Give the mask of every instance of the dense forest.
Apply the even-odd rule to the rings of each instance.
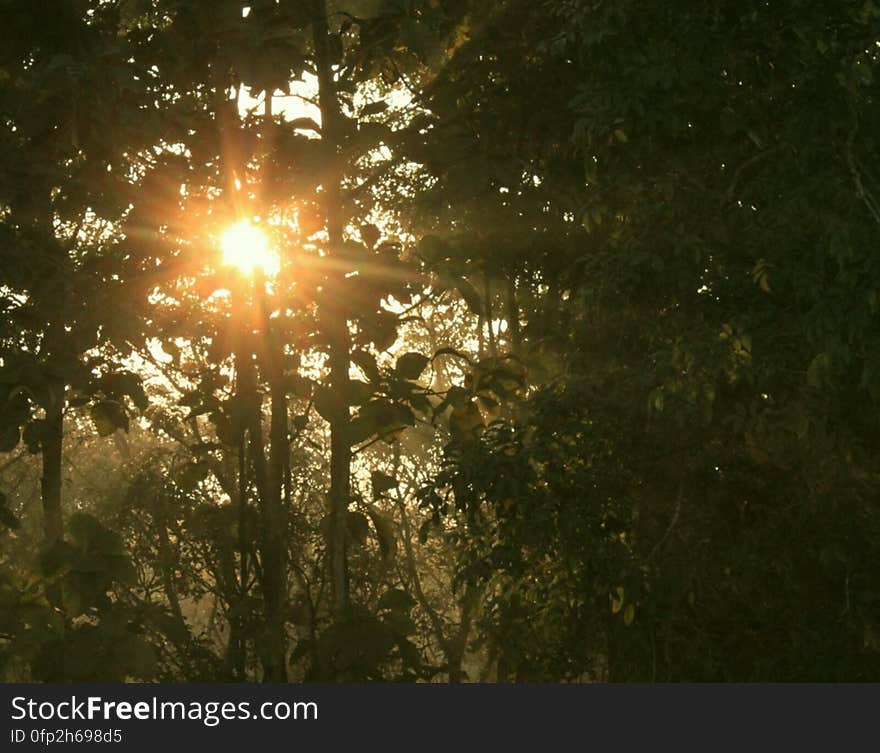
[[[879,680],[880,671],[880,3],[870,0],[251,0],[3,0],[0,74],[0,679],[7,681],[498,682]]]

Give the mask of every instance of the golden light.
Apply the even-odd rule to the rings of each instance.
[[[278,253],[270,247],[269,240],[263,232],[248,221],[244,220],[232,226],[224,232],[221,238],[221,246],[224,264],[235,267],[240,271],[246,274],[251,274],[259,267],[267,276],[276,275],[280,268],[280,259]]]

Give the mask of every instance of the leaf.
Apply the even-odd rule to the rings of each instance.
[[[380,598],[377,606],[377,610],[381,610],[385,609],[396,612],[407,613],[415,606],[416,601],[406,590],[394,588],[387,591]]]
[[[635,616],[635,607],[633,603],[629,603],[624,610],[623,620],[625,625],[629,626],[633,623]]]
[[[461,440],[474,435],[484,425],[482,415],[476,403],[471,401],[459,406],[456,406],[453,410],[449,420],[450,430],[454,439]]]
[[[411,635],[417,631],[417,626],[409,615],[405,612],[391,611],[383,617],[383,623],[390,629],[392,633],[399,637],[403,637]]]
[[[430,361],[426,356],[415,352],[408,352],[398,357],[395,367],[396,372],[402,379],[418,379]]]
[[[134,23],[142,16],[146,15],[152,9],[152,3],[148,0],[122,0],[119,5],[119,13],[120,19],[126,26]]]
[[[218,440],[222,443],[228,446],[233,446],[238,443],[240,434],[233,425],[232,421],[223,413],[216,411],[208,416],[215,427]]]
[[[470,391],[463,387],[453,385],[447,392],[443,402],[438,408],[437,413],[442,412],[447,406],[457,407],[466,405],[472,398]]]
[[[432,411],[432,404],[425,393],[412,392],[407,398],[408,402],[412,409],[422,415],[426,415]]]
[[[380,377],[379,370],[374,356],[366,351],[357,350],[352,352],[350,357],[352,362],[362,370],[369,381],[374,382],[378,381]]]
[[[361,317],[360,322],[361,329],[365,338],[374,344],[377,350],[384,351],[391,347],[396,342],[398,334],[397,330],[399,323],[398,315],[388,311],[375,312]]]
[[[155,674],[158,662],[155,651],[151,645],[141,638],[130,633],[114,646],[114,653],[120,663],[130,675],[143,679],[151,679]]]
[[[745,359],[749,359],[751,357],[752,347],[750,335],[744,333],[734,338],[732,347],[735,354]]]
[[[302,626],[306,626],[310,625],[312,620],[311,613],[308,603],[305,597],[301,596],[290,604],[287,611],[287,620],[295,625]]]
[[[294,397],[302,399],[307,399],[312,395],[313,384],[311,380],[298,374],[293,373],[285,376],[285,387],[287,392]]]
[[[819,353],[814,357],[807,370],[807,381],[808,385],[814,388],[821,388],[827,381],[830,369],[830,359],[827,353]]]
[[[760,441],[750,432],[746,432],[744,435],[745,449],[751,460],[758,465],[764,465],[768,463],[770,459],[768,452]]]
[[[20,441],[21,437],[21,431],[19,426],[14,424],[6,424],[0,428],[0,452],[10,452],[16,448]]]
[[[42,445],[45,422],[43,419],[35,419],[26,424],[22,433],[22,439],[26,446],[28,451],[32,454],[39,453]]]
[[[376,428],[375,421],[368,417],[356,416],[347,425],[347,438],[349,445],[356,445],[367,440],[376,433]]]
[[[319,134],[321,133],[321,128],[315,120],[309,117],[300,117],[289,121],[289,125],[292,129],[309,130]]]
[[[101,661],[105,658],[100,641],[100,631],[92,626],[86,626],[77,630],[73,630],[70,635],[66,637],[63,655],[64,671],[72,678],[87,680],[97,671]],[[82,610],[77,604],[72,608],[68,605],[71,614],[81,614]],[[64,602],[68,601],[66,593]]]
[[[384,112],[388,108],[388,104],[383,100],[380,100],[368,103],[363,106],[360,111],[360,116],[368,116]]]
[[[648,403],[649,401],[649,408],[659,413],[662,413],[665,405],[665,400],[662,387],[659,387],[652,390],[649,394]]]
[[[373,249],[381,236],[381,232],[377,226],[373,224],[365,224],[360,226],[360,234],[363,241],[368,248]]]
[[[371,482],[374,499],[386,492],[397,488],[398,482],[396,478],[387,474],[374,470],[371,474]]]
[[[14,530],[20,528],[20,521],[10,509],[4,505],[0,505],[0,524],[2,524],[8,528]]]
[[[430,530],[433,525],[433,521],[429,519],[425,521],[420,525],[418,533],[418,539],[420,544],[425,544],[427,541],[429,536]]]
[[[424,23],[419,23],[418,18],[410,18],[401,26],[399,36],[399,42],[411,51],[422,63],[428,59],[432,46],[436,44],[436,37]]]
[[[369,523],[366,516],[362,513],[355,511],[348,511],[346,517],[346,533],[350,540],[361,546],[365,544],[369,531]]]
[[[202,460],[189,463],[184,466],[178,478],[178,483],[180,487],[186,491],[192,491],[199,483],[207,478],[209,474],[209,464]]]
[[[368,512],[373,524],[376,532],[381,554],[384,560],[388,561],[394,558],[397,548],[397,541],[393,522],[387,517],[371,507]]]
[[[382,427],[390,425],[395,421],[395,413],[394,404],[385,399],[379,399],[368,402],[359,409],[358,417],[374,422],[374,433],[379,431]]]
[[[400,639],[397,644],[401,659],[405,665],[411,668],[418,668],[422,666],[422,659],[421,654],[417,646],[407,639]]]
[[[291,653],[289,659],[290,664],[294,664],[301,659],[307,656],[314,650],[315,642],[309,639],[305,639],[299,641]]]
[[[463,360],[469,364],[473,363],[470,356],[461,351],[451,347],[444,347],[437,350],[434,354],[431,360],[435,359],[442,355],[453,355]]]
[[[339,393],[335,390],[329,387],[324,386],[317,389],[314,398],[314,405],[316,410],[320,416],[329,422],[348,410],[348,405],[346,401],[341,399]]]
[[[763,259],[759,259],[752,271],[752,276],[753,282],[755,282],[763,292],[767,293],[771,292],[768,276],[769,264]]]
[[[429,263],[434,263],[449,258],[451,251],[450,243],[434,235],[426,235],[418,242],[418,252],[423,259]]]
[[[171,357],[174,364],[179,365],[181,356],[181,350],[179,345],[172,340],[161,343],[162,349]]]
[[[161,607],[154,604],[152,609],[150,609],[148,620],[154,624],[163,633],[171,640],[179,643],[183,643],[189,640],[189,633],[185,621],[181,621]]]
[[[612,614],[617,614],[623,608],[624,600],[624,589],[622,586],[618,586],[610,596],[611,604]]]
[[[129,371],[116,371],[104,374],[97,381],[96,385],[107,397],[119,400],[124,396],[128,396],[139,410],[144,410],[149,406],[149,401],[143,388],[141,377]]]
[[[362,406],[358,415],[351,423],[353,435],[365,435],[364,438],[377,434],[383,437],[415,424],[415,415],[410,407],[382,399],[372,401]],[[357,425],[357,432],[353,429]]]
[[[178,402],[179,405],[183,407],[195,408],[202,402],[203,394],[198,390],[191,390],[182,394]]]
[[[102,400],[93,405],[90,416],[100,437],[105,437],[111,435],[118,429],[123,429],[128,432],[129,424],[129,420],[126,412],[123,406],[119,402],[112,400]]]
[[[483,303],[479,294],[472,284],[462,278],[456,284],[456,288],[462,296],[471,312],[477,315],[483,315]]]
[[[347,385],[347,405],[360,405],[366,403],[373,397],[374,391],[373,385],[356,379],[350,379]]]
[[[110,556],[107,558],[108,564],[107,572],[113,580],[125,584],[132,585],[136,582],[137,576],[137,572],[129,556]]]
[[[95,516],[82,512],[77,512],[70,516],[68,527],[72,541],[84,550],[92,549],[103,554],[113,556],[124,556],[124,549],[121,539],[118,534],[104,526]]]

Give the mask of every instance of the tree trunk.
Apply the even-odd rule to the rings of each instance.
[[[41,477],[41,493],[43,512],[44,539],[47,546],[51,546],[61,539],[63,530],[63,520],[61,504],[64,386],[54,382],[49,389],[49,395],[45,409],[45,421],[42,432],[41,451],[42,466]]]
[[[267,629],[260,650],[264,682],[283,682],[287,681],[286,660],[285,605],[287,592],[285,528],[281,505],[281,493],[287,432],[287,409],[282,377],[278,378],[273,361],[276,348],[272,345],[265,295],[265,280],[259,270],[255,270],[250,300],[242,279],[233,291],[233,314],[238,330],[239,340],[235,355],[238,407],[241,414],[241,434],[240,452],[244,455],[246,433],[248,453],[239,469],[239,531],[240,555],[239,594],[241,599],[247,598],[249,569],[247,561],[246,537],[248,477],[252,474],[260,511],[259,540],[261,587]],[[234,102],[226,97],[225,72],[218,70],[214,72],[215,104],[218,132],[223,149],[222,172],[230,207],[238,214],[236,171],[240,162],[237,152],[238,121]],[[271,401],[270,458],[267,464],[263,438],[262,398],[258,391],[252,334],[255,319],[264,337],[263,349],[269,354],[263,364],[270,381]],[[231,625],[228,670],[243,676],[246,641],[241,624]],[[271,127],[271,93],[266,94],[266,135]]]
[[[282,508],[282,491],[288,445],[287,402],[281,361],[280,344],[273,334],[266,298],[265,281],[259,272],[255,272],[254,285],[261,312],[265,375],[269,383],[271,411],[268,466],[265,470],[265,493],[261,495],[261,545],[264,607],[266,614],[268,636],[267,657],[264,661],[264,679],[268,682],[283,682],[287,681],[286,662],[285,606],[287,594],[286,531],[286,517]],[[252,432],[252,443],[256,439]]]
[[[488,330],[489,353],[491,357],[497,357],[497,347],[493,321],[494,317],[492,298],[491,282],[488,274],[484,273],[483,278],[483,290],[485,314]]]
[[[516,295],[516,277],[514,273],[510,272],[507,279],[506,303],[507,305],[507,324],[508,328],[510,352],[514,355],[519,355],[521,347],[521,331],[519,317],[520,316],[519,307]]]
[[[53,213],[49,190],[38,193],[42,201],[39,214],[40,228],[44,233],[47,247],[57,262],[61,274],[56,303],[60,305],[47,326],[42,354],[46,367],[46,393],[42,405],[45,415],[40,438],[42,468],[41,473],[41,499],[43,511],[44,540],[46,547],[51,547],[63,538],[62,490],[62,468],[65,396],[66,386],[64,379],[52,376],[52,372],[63,373],[67,364],[64,321],[69,295],[66,276],[68,259],[66,250],[57,240],[52,222]],[[53,606],[60,609],[62,600],[61,586],[57,584],[51,588],[47,595]]]
[[[257,493],[260,514],[259,547],[261,558],[261,583],[266,621],[266,635],[261,656],[265,682],[286,682],[286,644],[283,613],[286,589],[282,519],[281,512],[281,491],[280,476],[276,484],[275,462],[267,463],[263,444],[262,401],[257,387],[250,327],[245,304],[241,299],[242,291],[233,291],[238,299],[237,304],[241,339],[236,355],[239,409],[244,414],[243,427],[248,434],[249,463]],[[261,275],[254,273],[254,303],[263,311],[265,282]],[[242,584],[242,599],[245,595],[244,590],[246,584]],[[277,406],[273,405],[273,414]]]
[[[323,302],[320,313],[322,327],[328,340],[328,359],[330,388],[335,397],[333,414],[330,418],[331,445],[330,494],[331,545],[330,562],[334,618],[338,624],[346,619],[348,608],[348,583],[345,540],[347,510],[349,505],[351,452],[348,436],[350,416],[347,400],[349,388],[350,338],[346,314],[340,311],[336,303]],[[341,116],[333,75],[326,4],[325,0],[313,0],[313,31],[322,124],[322,141],[327,172],[323,208],[328,236],[328,256],[337,255],[343,241],[343,222],[340,192],[339,147],[339,124]],[[329,289],[344,278],[342,269],[333,272],[328,284]]]
[[[229,580],[231,589],[237,584],[236,595],[242,601],[247,597],[249,574],[248,552],[250,547],[248,524],[248,482],[246,446],[246,432],[242,429],[238,434],[238,527],[239,571],[237,577],[233,571]],[[246,680],[246,661],[247,643],[244,633],[245,615],[239,614],[230,621],[230,633],[225,662],[226,673],[230,680],[242,682]],[[241,396],[239,378],[236,374],[236,395]],[[240,359],[240,354],[236,353],[236,364]]]
[[[50,549],[63,538],[62,487],[62,470],[65,393],[65,383],[56,379],[49,379],[47,386],[47,392],[44,407],[45,415],[41,433],[41,498],[43,513],[44,545]],[[60,318],[51,323],[46,335],[47,351],[47,362],[51,363],[61,350],[61,341],[64,333]],[[58,610],[63,610],[63,593],[61,583],[57,581],[47,589],[47,598],[50,604]]]

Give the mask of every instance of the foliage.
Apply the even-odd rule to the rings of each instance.
[[[50,17],[28,2],[7,3],[0,71],[0,667],[12,680],[140,680],[870,680],[880,671],[880,591],[874,571],[878,553],[878,260],[877,77],[880,9],[869,0],[822,7],[802,0],[686,3],[369,0],[323,3],[58,0]],[[244,221],[280,253],[278,272],[231,269],[221,253],[223,232]]]
[[[876,437],[871,381],[876,335],[871,291],[877,280],[872,247],[879,221],[869,176],[876,153],[870,131],[878,113],[871,83],[876,65],[876,7],[844,3],[830,15],[804,3],[642,7],[630,3],[559,4],[551,14],[514,3],[505,6],[533,34],[526,69],[509,78],[503,26],[481,38],[459,75],[472,63],[493,68],[482,95],[456,116],[476,129],[475,145],[510,144],[507,127],[518,122],[517,149],[489,161],[496,176],[505,164],[526,165],[520,189],[505,181],[500,196],[465,194],[443,184],[444,211],[456,216],[503,214],[500,233],[514,220],[515,197],[543,192],[545,223],[556,217],[556,235],[542,235],[543,249],[555,249],[555,260],[538,267],[548,294],[525,311],[527,363],[554,355],[555,369],[538,362],[532,373],[536,388],[510,428],[495,426],[478,443],[450,445],[444,470],[423,498],[434,510],[454,503],[470,512],[462,575],[487,582],[497,595],[488,616],[507,673],[521,679],[597,676],[618,679],[861,679],[876,675],[876,587],[868,572],[875,553]],[[537,80],[558,104],[521,119],[501,115],[529,100],[522,88]],[[483,240],[483,258],[499,263],[491,221],[479,231],[465,226],[457,248]],[[469,159],[492,159],[479,147]]]

